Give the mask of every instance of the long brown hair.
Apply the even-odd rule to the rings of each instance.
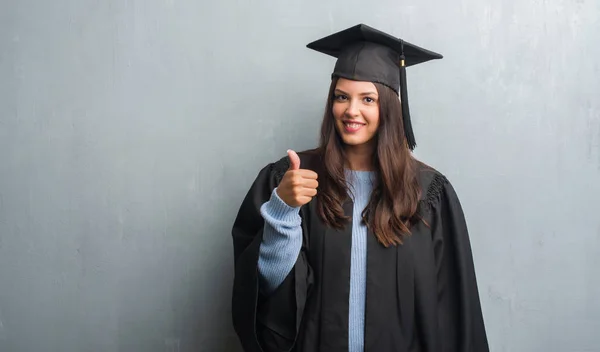
[[[373,158],[373,166],[377,173],[377,180],[369,202],[362,214],[362,218],[381,244],[387,247],[394,245],[402,244],[402,238],[410,233],[410,226],[418,218],[417,209],[421,192],[417,177],[417,162],[412,156],[405,139],[400,101],[397,94],[390,88],[381,84],[374,83],[379,95],[379,107],[380,115],[378,131],[374,137],[376,141]],[[350,219],[344,213],[342,205],[347,198],[349,190],[346,183],[344,169],[346,158],[343,142],[335,127],[335,121],[332,110],[337,79],[333,78],[331,85],[321,128],[319,151],[323,162],[324,174],[320,174],[320,182],[317,206],[320,217],[328,225],[335,228],[342,228]]]

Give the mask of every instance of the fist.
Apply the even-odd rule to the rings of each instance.
[[[288,149],[288,156],[290,160],[290,167],[289,167],[277,188],[277,194],[288,206],[295,207],[299,207],[310,202],[317,193],[318,181],[317,182],[318,175],[314,171],[308,170],[300,169],[300,157],[293,151]]]

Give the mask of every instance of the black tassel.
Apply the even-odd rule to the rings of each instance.
[[[407,86],[406,70],[405,63],[405,58],[403,50],[403,43],[401,44],[402,52],[400,58],[400,96],[402,109],[403,123],[405,135],[409,149],[414,150],[416,146],[416,142],[412,126],[409,108]]]

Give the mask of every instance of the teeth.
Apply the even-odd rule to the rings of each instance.
[[[358,128],[363,125],[355,123],[354,123],[346,123],[346,127],[347,126],[351,128]]]

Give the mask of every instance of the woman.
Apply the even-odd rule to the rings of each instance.
[[[442,57],[364,25],[358,25],[309,44],[309,48],[337,57],[322,127],[320,145],[317,149],[299,153],[288,151],[288,156],[262,169],[243,202],[233,228],[235,275],[233,295],[233,314],[234,326],[245,351],[337,352],[342,351],[441,351],[486,352],[488,347],[466,225],[459,201],[451,185],[442,174],[414,159],[411,152],[415,145],[407,104],[405,67]]]

